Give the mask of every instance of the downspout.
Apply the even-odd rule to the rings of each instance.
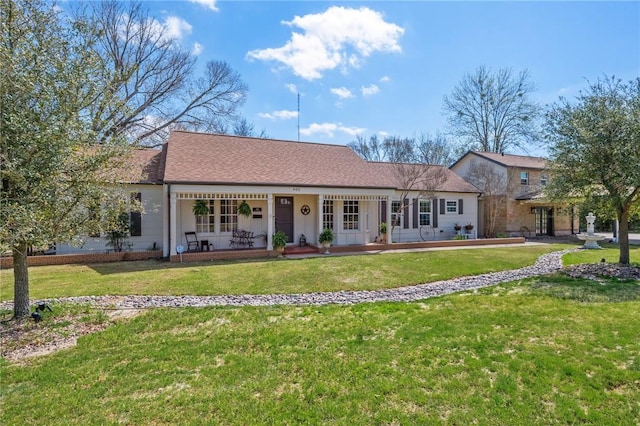
[[[167,238],[168,244],[168,256],[170,259],[171,253],[171,246],[172,248],[171,241],[171,185],[169,182],[168,186],[167,197],[168,201],[167,208],[167,216],[168,220],[166,225],[168,226],[168,240]]]

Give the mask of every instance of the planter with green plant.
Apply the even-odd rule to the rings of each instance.
[[[252,210],[250,206],[246,201],[242,201],[238,206],[237,211],[238,214],[246,217],[250,217],[252,213]]]
[[[464,228],[467,233],[469,233],[473,230],[474,226],[473,224],[469,223],[465,225]]]
[[[334,235],[332,230],[327,228],[325,228],[320,234],[318,240],[321,245],[325,248],[325,254],[329,254],[329,248],[334,239]]]
[[[192,210],[194,215],[199,216],[204,216],[209,214],[209,209],[208,202],[209,201],[200,199],[195,201]]]
[[[382,222],[379,224],[380,240],[382,243],[386,243],[387,239],[387,224],[386,222]]]
[[[278,231],[272,235],[272,241],[273,249],[278,252],[282,253],[287,243],[287,238],[286,234],[282,231]]]

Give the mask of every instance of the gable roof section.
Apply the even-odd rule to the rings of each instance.
[[[542,157],[526,156],[522,155],[504,154],[480,151],[468,151],[449,168],[452,168],[466,157],[470,155],[474,155],[485,159],[505,167],[512,167],[543,170],[542,169],[546,168],[547,160]]]
[[[480,193],[481,191],[476,187],[463,179],[454,172],[445,166],[439,165],[429,165],[428,168],[436,168],[432,172],[431,170],[426,174],[436,173],[441,177],[444,173],[444,179],[437,188],[433,188],[434,191],[449,192],[472,193]],[[397,169],[395,164],[386,162],[370,162],[369,165],[375,172],[379,179],[384,179],[388,185],[393,185],[396,189],[401,190],[402,183],[399,178]],[[421,166],[419,165],[408,165],[411,166]]]
[[[139,173],[137,180],[133,180],[131,182],[153,184],[161,184],[163,180],[164,161],[165,151],[163,146],[162,150],[146,148],[140,149],[136,149],[133,156],[131,172]]]
[[[222,135],[197,133],[181,131],[172,131],[168,142],[164,179],[168,183],[221,184],[313,186],[332,187],[392,188],[382,180],[377,178],[366,162],[347,146]]]

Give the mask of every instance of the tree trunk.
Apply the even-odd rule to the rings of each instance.
[[[27,258],[27,243],[20,243],[12,248],[13,256],[14,280],[14,319],[20,320],[30,316],[29,284]]]
[[[629,265],[630,263],[629,229],[629,213],[628,209],[618,212],[619,218],[619,222],[618,239],[620,251],[619,263],[625,265]]]

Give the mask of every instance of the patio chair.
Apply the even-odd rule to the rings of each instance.
[[[185,236],[187,243],[187,250],[188,252],[193,251],[198,251],[200,246],[199,247],[199,242],[197,238],[196,232],[185,232]]]

